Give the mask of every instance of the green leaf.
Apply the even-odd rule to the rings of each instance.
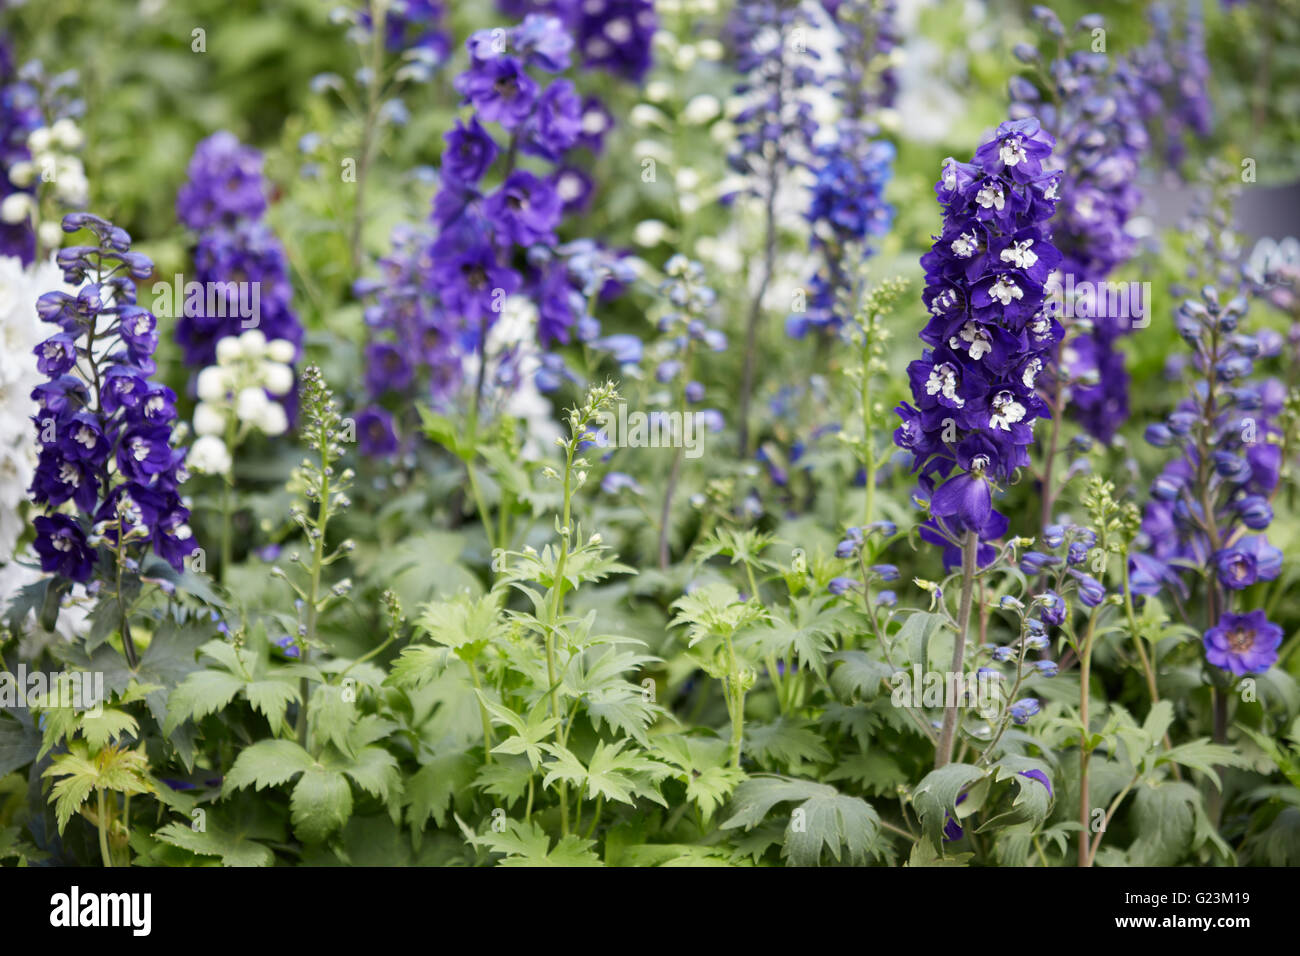
[[[188,718],[198,720],[226,708],[244,686],[244,680],[224,670],[213,670],[194,671],[171,694],[168,701],[164,733],[169,734]]]
[[[320,842],[342,826],[351,814],[353,806],[351,789],[343,773],[313,767],[306,770],[295,786],[290,801],[291,819],[295,834],[306,843]]]
[[[116,708],[103,707],[99,716],[86,716],[82,718],[80,727],[82,735],[90,746],[91,750],[97,752],[105,748],[110,742],[128,734],[134,735],[138,733],[138,722],[129,714]]]
[[[527,722],[508,708],[490,699],[480,691],[476,691],[477,696],[487,710],[493,724],[505,724],[516,732],[492,749],[492,753],[525,755],[534,769],[539,768],[542,758],[542,742],[548,740],[559,723],[559,719],[545,717],[545,698],[531,711]]]
[[[754,648],[760,657],[775,656],[783,660],[796,659],[802,668],[813,670],[820,678],[825,676],[828,656],[835,646],[835,637],[845,625],[849,614],[848,609],[840,605],[829,605],[833,598],[823,597],[795,597],[789,608],[778,608],[772,612],[769,626],[750,629],[741,641],[741,646]]]
[[[1169,782],[1158,786],[1142,786],[1136,790],[1133,808],[1133,827],[1138,835],[1128,853],[1133,866],[1169,866],[1181,860],[1192,848],[1195,825],[1194,807],[1200,804],[1200,796],[1197,790],[1188,783]]]
[[[985,771],[975,765],[951,763],[927,774],[913,791],[913,804],[926,835],[937,850],[941,850],[943,828],[948,817],[957,819],[956,799],[969,785],[985,776]]]
[[[858,865],[865,863],[879,836],[879,818],[872,806],[860,798],[837,793],[814,795],[794,811],[786,831],[785,855],[795,866],[815,866],[820,864],[823,848],[828,849],[837,863],[841,860],[841,849],[845,850],[848,862]]]
[[[441,752],[435,755],[412,776],[406,779],[404,793],[407,808],[406,823],[422,833],[431,818],[439,828],[445,826],[454,795],[464,790],[474,778],[477,762],[467,750]]]
[[[399,686],[419,688],[437,679],[446,669],[450,656],[448,648],[418,645],[404,648],[392,665],[389,680]]]
[[[548,836],[537,823],[506,820],[500,833],[492,829],[472,841],[506,857],[498,865],[542,867],[603,866],[602,862],[591,849],[595,842],[572,835],[564,836],[552,850]]]
[[[223,783],[223,794],[228,795],[241,788],[252,786],[259,790],[280,785],[315,766],[311,756],[295,742],[286,740],[264,740],[251,745],[240,752]]]
[[[343,768],[345,774],[366,792],[382,800],[386,800],[401,790],[401,776],[398,770],[396,758],[386,750],[377,746],[366,746],[358,752],[355,760]]]
[[[503,637],[507,630],[500,614],[497,595],[490,593],[477,598],[464,595],[453,601],[437,601],[426,604],[417,623],[417,628],[438,644],[454,649],[485,646]]]
[[[839,696],[845,699],[870,699],[881,695],[883,687],[889,683],[895,670],[885,662],[874,658],[862,651],[853,650],[834,653],[830,659],[840,663],[831,671],[830,680],[831,686]]]
[[[1217,788],[1221,790],[1221,782],[1215,767],[1250,767],[1249,759],[1230,747],[1209,742],[1207,738],[1201,738],[1162,752],[1156,757],[1156,766],[1172,762],[1203,773],[1211,779]]]
[[[354,702],[345,699],[341,687],[321,682],[312,694],[308,715],[309,727],[314,739],[329,742],[346,755],[353,756],[355,752],[349,738],[351,732],[358,718],[358,712]]]
[[[747,751],[763,765],[780,764],[788,767],[804,761],[813,762],[826,762],[831,760],[831,755],[826,747],[822,736],[813,730],[807,721],[784,717],[780,717],[770,724],[748,724],[743,728]]]
[[[285,717],[289,704],[301,702],[299,688],[286,680],[268,679],[245,684],[244,691],[252,707],[267,718],[272,733],[278,734],[286,726]]]
[[[739,785],[733,798],[733,815],[721,825],[722,830],[744,827],[748,831],[761,823],[777,803],[797,801],[801,804],[791,812],[785,831],[783,854],[793,865],[819,865],[825,848],[838,863],[846,854],[850,862],[862,864],[873,851],[880,831],[878,815],[870,805],[859,798],[841,794],[834,787],[812,781],[765,775],[750,778]]]
[[[6,717],[0,717],[0,779],[13,771],[22,768],[36,759],[41,746],[41,735],[30,722],[30,718],[24,722]]]

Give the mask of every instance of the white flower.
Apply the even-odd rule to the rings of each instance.
[[[664,241],[670,232],[669,227],[660,220],[643,220],[635,227],[633,237],[637,244],[644,247],[653,247]]]
[[[950,363],[942,363],[933,367],[926,383],[926,390],[929,395],[940,394],[958,407],[964,406],[964,400],[957,396],[956,392],[959,382],[956,368]]]
[[[973,322],[967,322],[960,331],[959,336],[950,337],[950,347],[959,351],[962,342],[967,343],[967,350],[971,359],[977,361],[987,354],[992,351],[991,338],[988,333]]]
[[[80,149],[84,142],[84,136],[74,121],[65,117],[56,121],[50,129],[51,136],[64,150],[73,151]]]
[[[1023,291],[1012,281],[1006,275],[999,276],[989,291],[990,297],[998,301],[1004,306],[1009,305],[1013,299],[1018,300],[1023,298]]]
[[[1030,248],[1035,240],[1027,239],[1015,243],[1002,251],[1000,257],[1002,261],[1013,263],[1016,267],[1024,269],[1031,268],[1038,260],[1038,256]]]
[[[235,400],[235,409],[237,417],[242,421],[255,425],[259,422],[266,406],[271,403],[262,387],[250,386],[240,390]]]
[[[657,103],[662,102],[670,98],[672,93],[672,89],[670,85],[661,81],[653,81],[646,86],[645,93],[646,98],[652,102]]]
[[[46,127],[39,127],[31,132],[28,136],[27,144],[29,151],[33,154],[39,154],[47,152],[53,144],[53,135],[51,130]]]
[[[1026,388],[1034,388],[1037,377],[1043,367],[1043,363],[1041,359],[1034,356],[1026,366],[1022,374],[1022,382]]]
[[[63,234],[60,223],[56,220],[41,221],[37,228],[37,234],[42,247],[49,249],[56,249],[62,244]]]
[[[718,117],[723,110],[719,99],[711,94],[703,93],[695,96],[688,102],[680,114],[680,120],[689,125],[705,125]]]
[[[36,165],[29,161],[23,160],[13,163],[9,171],[9,180],[15,186],[24,189],[31,185],[36,180]]]
[[[231,365],[238,361],[244,354],[238,337],[232,336],[226,336],[217,341],[215,353],[217,364],[223,366]]]
[[[206,434],[196,440],[190,447],[186,462],[194,472],[202,474],[219,475],[228,474],[232,466],[232,459],[227,447],[222,439],[212,434]]]
[[[633,107],[629,114],[629,124],[635,128],[646,128],[654,126],[667,130],[671,128],[668,119],[664,113],[655,107],[647,103],[641,103]]]
[[[255,359],[263,356],[267,345],[266,337],[259,329],[250,329],[239,336],[240,346],[245,357]]]
[[[276,402],[267,402],[253,425],[268,436],[273,437],[283,434],[288,429],[288,420],[282,405]]]
[[[994,208],[999,211],[1003,209],[1005,202],[1004,194],[1000,183],[989,182],[978,191],[976,198],[977,202],[984,208]]]
[[[1025,407],[1017,401],[1012,393],[1004,390],[996,395],[992,401],[992,412],[989,422],[989,426],[1010,432],[1011,425],[1024,419],[1026,412]]]
[[[7,196],[0,205],[0,220],[8,224],[17,224],[27,220],[33,207],[33,202],[30,194],[19,192]]]
[[[951,248],[954,254],[961,258],[968,258],[980,249],[980,245],[976,236],[968,233],[962,233],[958,238],[952,241]]]
[[[266,362],[262,367],[262,379],[264,386],[272,395],[279,396],[287,395],[292,390],[294,378],[292,369],[288,365],[277,362]]]
[[[196,434],[203,436],[223,434],[226,428],[225,417],[217,406],[207,401],[200,401],[195,408],[193,418],[193,428]]]
[[[266,350],[266,357],[272,361],[282,363],[287,365],[292,363],[295,357],[295,347],[290,341],[282,339],[275,339],[267,343]]]
[[[1011,136],[1002,142],[999,152],[999,157],[1006,166],[1014,167],[1028,158],[1020,136]]]
[[[232,384],[228,370],[218,366],[209,366],[200,372],[196,382],[197,394],[200,400],[217,403],[224,401],[228,391]]]

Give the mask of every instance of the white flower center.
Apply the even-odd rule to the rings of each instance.
[[[1001,212],[1005,204],[1004,194],[1001,184],[996,182],[988,182],[980,189],[976,197],[977,202],[984,208],[994,208]]]
[[[1019,422],[1025,417],[1026,409],[1016,400],[1014,394],[1008,391],[1002,391],[995,396],[992,401],[992,412],[989,423],[991,427],[1009,431],[1012,424]]]
[[[1034,388],[1036,379],[1043,366],[1041,358],[1033,357],[1026,366],[1022,374],[1022,382],[1026,388]]]
[[[973,322],[967,322],[960,331],[959,336],[950,337],[949,346],[955,350],[960,350],[962,341],[967,343],[967,350],[971,359],[977,361],[992,350],[991,345],[991,338],[988,333]]]
[[[1013,299],[1020,300],[1023,296],[1023,291],[1007,276],[1003,275],[999,277],[990,289],[990,297],[997,300],[1004,306],[1008,305]]]
[[[951,248],[954,254],[961,258],[969,258],[980,249],[980,245],[977,239],[973,234],[964,233],[951,243]]]
[[[1022,139],[1018,136],[1012,136],[1002,142],[999,152],[1000,158],[1005,165],[1013,167],[1028,158],[1024,149]]]
[[[1015,243],[1002,251],[1000,257],[1002,261],[1012,263],[1018,268],[1026,269],[1032,267],[1038,260],[1038,256],[1030,248],[1035,240],[1028,239]]]
[[[89,449],[93,448],[96,443],[96,436],[92,430],[87,427],[83,426],[76,433],[75,440],[86,448]]]
[[[956,294],[950,289],[946,289],[937,296],[933,301],[930,308],[931,313],[935,315],[940,315],[952,308],[956,303]]]
[[[927,394],[932,395],[940,394],[958,407],[964,406],[964,400],[957,396],[956,391],[959,384],[957,369],[950,363],[942,363],[933,367],[926,383]]]

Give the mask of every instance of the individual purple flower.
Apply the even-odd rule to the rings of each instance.
[[[458,118],[455,128],[446,134],[447,147],[443,155],[442,171],[444,176],[467,185],[476,185],[492,164],[499,152],[496,142],[479,122],[477,117],[471,117],[468,125]]]
[[[508,177],[497,191],[488,197],[484,205],[484,211],[492,225],[520,247],[554,240],[553,230],[559,221],[561,211],[559,200],[551,183],[526,170],[517,170]]]
[[[1244,614],[1224,613],[1216,625],[1205,633],[1203,642],[1209,663],[1238,676],[1264,673],[1276,663],[1283,634],[1282,627],[1267,620],[1265,612],[1257,609]]]
[[[527,126],[526,137],[523,142],[523,151],[552,161],[558,160],[577,143],[582,133],[582,103],[572,83],[567,80],[557,80],[548,87],[539,100],[536,111]]]
[[[37,346],[34,351],[37,357],[37,367],[40,372],[48,377],[57,378],[72,369],[76,362],[77,354],[74,336],[65,333],[52,336]]]
[[[1022,698],[1011,705],[1009,712],[1014,723],[1018,725],[1024,725],[1034,716],[1040,712],[1040,701],[1035,698]]]
[[[387,457],[397,452],[399,444],[391,414],[383,407],[373,406],[365,409],[357,415],[357,434],[359,449],[362,455],[369,457]]]
[[[498,122],[506,130],[513,130],[522,125],[532,113],[538,97],[538,84],[527,74],[521,61],[512,56],[496,55],[473,63],[468,71],[459,75],[454,82],[455,89],[464,96],[467,103],[473,106],[482,121]]]
[[[84,583],[90,579],[95,561],[95,552],[88,544],[86,536],[79,523],[69,515],[58,513],[49,516],[38,516],[34,522],[36,533],[34,547],[39,556],[42,570],[48,573],[56,574],[75,582]]]
[[[230,132],[220,131],[199,143],[189,163],[186,182],[177,195],[177,216],[184,225],[193,230],[204,230],[218,224],[231,225],[242,219],[259,219],[267,207],[265,184],[262,175],[262,156],[256,149],[244,145]]]
[[[558,73],[568,69],[574,40],[559,17],[537,14],[528,14],[514,33],[514,48],[522,54],[528,64],[549,72]]]

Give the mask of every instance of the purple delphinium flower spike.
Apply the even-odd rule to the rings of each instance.
[[[907,368],[914,401],[897,407],[902,423],[895,433],[895,443],[913,454],[913,467],[930,502],[931,517],[922,528],[922,538],[944,546],[946,566],[958,563],[960,538],[969,530],[986,542],[1004,534],[1008,519],[992,507],[992,486],[1028,465],[1034,420],[1049,411],[1037,392],[1037,380],[1061,338],[1062,328],[1046,307],[1044,282],[1061,257],[1052,244],[1048,221],[1055,210],[1060,173],[1043,168],[1054,142],[1033,117],[1004,123],[979,149],[972,164],[948,159],[935,191],[944,210],[944,229],[921,262],[927,273],[923,297],[932,317],[920,336],[929,348]],[[992,559],[992,547],[980,547],[980,564]]]
[[[45,361],[51,381],[32,392],[39,409],[33,417],[38,438],[39,458],[30,490],[31,498],[47,512],[35,520],[36,548],[44,570],[83,584],[91,578],[96,560],[96,538],[123,549],[137,565],[148,547],[179,572],[196,546],[178,488],[185,479],[185,450],[171,446],[176,396],[166,387],[149,380],[155,368],[152,354],[157,342],[152,314],[136,305],[132,272],[150,272],[153,266],[129,251],[131,237],[107,221],[87,213],[73,213],[63,219],[63,231],[72,234],[84,228],[94,232],[98,244],[65,248],[57,257],[67,283],[80,284],[79,293],[49,292],[37,301],[38,314],[63,328],[35,350]],[[52,355],[64,355],[67,341],[75,344],[74,366],[61,361],[50,364]],[[69,501],[77,507],[76,515],[58,510]]]
[[[268,204],[260,152],[241,143],[233,134],[222,130],[197,144],[187,171],[188,180],[177,195],[177,217],[197,234],[194,263],[199,296],[191,298],[190,284],[174,293],[185,304],[176,318],[175,336],[194,375],[215,361],[217,341],[257,327],[268,340],[282,339],[293,343],[300,359],[304,331],[293,308],[287,256],[278,239],[262,219]],[[291,389],[281,401],[291,405],[297,392]]]
[[[1150,145],[1140,105],[1143,81],[1124,64],[1114,64],[1105,53],[1079,50],[1051,61],[1037,79],[1048,89],[1040,89],[1030,74],[1012,79],[1012,116],[1036,115],[1056,139],[1055,156],[1063,170],[1058,210],[1052,224],[1053,241],[1063,256],[1051,286],[1064,307],[1057,313],[1065,327],[1065,338],[1042,383],[1046,397],[1071,413],[1093,437],[1108,443],[1128,416],[1128,376],[1115,339],[1145,322],[1151,304],[1126,295],[1120,303],[1099,292],[1110,274],[1133,255],[1137,243],[1125,228],[1143,198],[1137,184],[1139,165]],[[1066,31],[1050,10],[1039,8],[1048,36],[1043,46],[1054,50]],[[1100,17],[1082,19],[1075,27],[1075,34],[1101,28]]]

